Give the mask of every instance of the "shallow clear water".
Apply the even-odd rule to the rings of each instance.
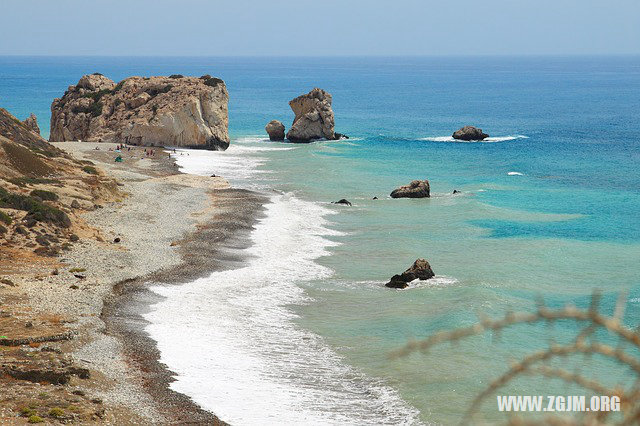
[[[158,338],[164,361],[180,376],[174,386],[226,419],[249,424],[265,419],[315,423],[429,422],[454,423],[480,390],[505,370],[510,359],[575,335],[575,323],[516,328],[497,339],[487,335],[399,360],[388,360],[388,353],[413,338],[475,322],[477,311],[499,316],[508,310],[532,310],[539,295],[555,307],[570,302],[587,307],[594,288],[604,291],[603,309],[611,313],[619,291],[629,291],[626,322],[638,324],[640,288],[640,172],[639,165],[640,57],[601,58],[347,59],[244,59],[0,58],[0,105],[22,118],[34,111],[44,123],[50,101],[83,74],[99,71],[115,80],[134,74],[213,74],[226,80],[230,93],[230,129],[234,139],[227,153],[193,152],[177,159],[188,172],[222,174],[240,186],[278,192],[253,237],[255,242],[248,270],[223,272],[179,289],[159,287],[155,290],[170,297],[150,314],[152,336]],[[350,140],[300,145],[264,142],[264,124],[278,118],[288,127],[293,116],[286,102],[317,85],[333,93],[337,130],[351,136]],[[438,277],[403,291],[388,290],[381,285],[418,257],[427,257]],[[563,382],[526,378],[513,383],[505,392],[528,394],[577,392]],[[418,177],[430,179],[433,198],[418,200],[388,199],[391,189]],[[597,358],[574,360],[605,382],[623,381],[625,373]],[[486,143],[454,143],[448,136],[464,124],[475,124],[494,137]],[[203,344],[194,348],[171,344],[177,333]],[[503,420],[489,400],[481,412],[488,420]],[[330,201],[348,198],[353,207],[330,205]]]

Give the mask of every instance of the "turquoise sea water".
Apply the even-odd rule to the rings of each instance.
[[[45,134],[48,130],[49,102],[86,73],[100,72],[116,81],[130,75],[209,74],[225,79],[230,93],[230,126],[234,167],[211,160],[207,171],[228,170],[237,185],[276,190],[334,212],[325,217],[331,243],[315,262],[330,272],[309,280],[301,270],[299,283],[306,301],[288,305],[292,324],[317,336],[348,365],[398,391],[400,397],[419,412],[420,421],[450,424],[458,420],[474,396],[507,368],[510,360],[557,342],[566,342],[579,330],[574,323],[517,327],[498,337],[487,335],[394,361],[387,355],[411,339],[476,322],[478,310],[495,317],[511,310],[534,310],[537,297],[557,308],[569,302],[586,308],[595,289],[603,291],[603,310],[611,313],[619,292],[627,292],[626,323],[640,324],[640,96],[640,57],[573,58],[269,58],[263,59],[163,58],[0,58],[0,105],[21,118],[35,111]],[[350,136],[350,140],[294,146],[264,142],[264,124],[279,118],[288,127],[293,118],[287,101],[317,86],[332,92],[337,130]],[[428,258],[438,278],[400,292],[381,286],[390,276],[405,269],[418,257]],[[627,372],[599,358],[563,360],[554,365],[572,370],[579,364],[587,374],[610,384],[626,379]],[[504,390],[512,394],[585,394],[562,382],[526,376]],[[388,199],[392,188],[425,177],[431,181],[432,199]],[[477,125],[498,141],[484,143],[456,143],[445,141],[455,129],[467,124]],[[482,416],[490,421],[504,420],[491,399],[483,407]],[[341,197],[352,201],[352,207],[330,205]],[[260,174],[236,173],[243,168],[255,168]],[[396,423],[397,417],[381,418],[381,423]]]

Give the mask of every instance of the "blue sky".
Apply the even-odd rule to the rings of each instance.
[[[272,0],[268,1],[226,0],[2,0],[0,19],[0,55],[137,55],[186,56],[270,55],[277,56],[388,55],[441,55],[640,54],[640,0],[405,0],[385,1],[367,0]]]

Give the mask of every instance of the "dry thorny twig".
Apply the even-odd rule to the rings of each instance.
[[[493,381],[475,397],[462,419],[461,424],[470,423],[488,397],[492,396],[501,388],[516,378],[526,374],[538,374],[544,377],[559,379],[579,386],[598,395],[616,395],[620,397],[622,417],[618,424],[628,425],[640,423],[640,360],[623,349],[622,343],[629,343],[633,348],[640,349],[640,332],[631,330],[622,323],[626,301],[626,294],[620,294],[613,315],[608,317],[599,312],[600,294],[596,292],[592,296],[590,309],[580,309],[570,305],[560,309],[549,309],[540,301],[536,311],[531,313],[507,313],[503,318],[494,320],[481,315],[479,322],[472,326],[436,333],[423,340],[410,341],[402,348],[390,354],[394,358],[403,357],[418,351],[424,352],[441,343],[459,341],[464,338],[490,332],[498,333],[506,328],[519,324],[550,323],[562,320],[570,320],[587,324],[575,337],[571,343],[563,345],[552,344],[546,349],[531,353],[513,364],[505,373]],[[629,368],[633,372],[635,380],[632,386],[626,390],[623,386],[609,388],[576,372],[572,373],[559,368],[554,368],[541,364],[560,357],[566,357],[578,354],[590,355],[597,354],[611,359],[621,366]],[[606,420],[607,412],[584,413],[581,419],[573,419],[568,423],[566,419],[546,419],[547,423],[559,424],[597,424]],[[615,347],[595,341],[594,334],[597,329],[605,330],[612,335],[618,337],[621,344]],[[511,419],[510,424],[536,424],[516,419]]]

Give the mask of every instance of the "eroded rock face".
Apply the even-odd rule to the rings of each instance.
[[[28,129],[37,134],[40,135],[40,129],[35,114],[31,113],[29,117],[24,120],[23,123]]]
[[[478,141],[483,140],[490,136],[487,134],[482,132],[482,129],[477,128],[472,126],[465,126],[460,129],[454,132],[452,136],[454,139],[468,141]]]
[[[435,275],[430,266],[429,262],[426,260],[421,258],[416,260],[413,265],[400,275],[394,275],[391,279],[385,286],[392,288],[406,288],[410,282],[416,279],[423,280],[427,280],[434,277]]]
[[[265,129],[268,134],[271,141],[283,141],[285,138],[285,127],[280,121],[276,120],[272,120],[266,125]]]
[[[52,108],[50,141],[104,141],[149,146],[172,146],[214,149],[226,149],[229,145],[228,122],[228,94],[224,81],[207,75],[199,78],[178,76],[164,77],[130,77],[117,84],[101,74],[84,75],[76,85],[69,87],[62,98],[53,100]]]
[[[289,104],[295,115],[292,126],[287,134],[287,138],[292,142],[309,142],[313,140],[322,139],[332,140],[336,139],[334,128],[335,124],[334,115],[331,105],[332,101],[331,95],[322,89],[315,88],[307,94],[302,95],[290,101]]]
[[[393,198],[425,198],[430,197],[430,185],[428,180],[413,180],[410,184],[402,186],[392,191],[390,195]]]

